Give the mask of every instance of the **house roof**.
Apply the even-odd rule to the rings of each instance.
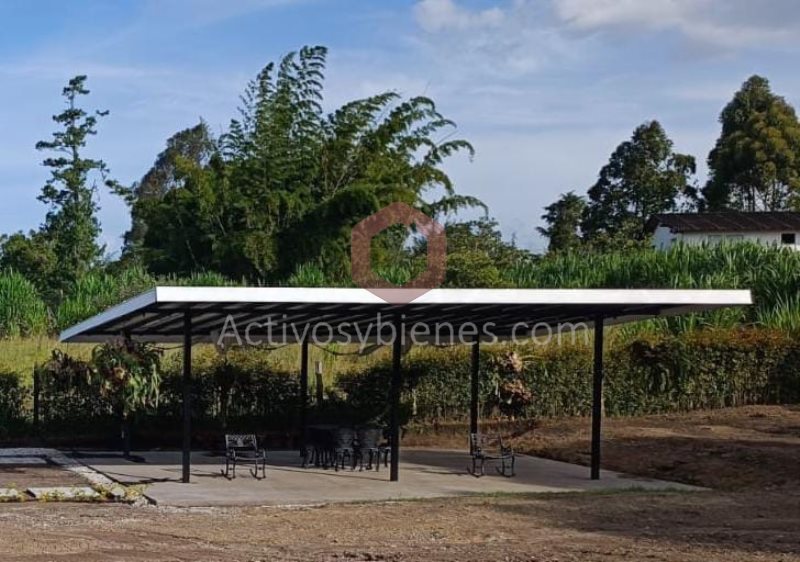
[[[730,211],[728,212],[702,213],[682,213],[656,214],[651,219],[651,226],[667,226],[671,231],[680,233],[697,232],[753,232],[800,231],[800,212],[742,212]]]
[[[221,287],[157,287],[149,291],[113,307],[62,332],[59,339],[66,342],[101,342],[123,334],[142,341],[162,342],[181,341],[189,319],[192,341],[215,341],[221,332],[227,333],[226,323],[232,319],[240,331],[250,323],[270,323],[275,334],[286,332],[289,340],[296,341],[304,326],[327,324],[336,328],[337,335],[359,338],[381,319],[376,330],[390,329],[390,319],[400,317],[406,327],[450,322],[456,328],[471,323],[480,327],[492,322],[491,331],[502,339],[514,334],[518,323],[526,323],[528,328],[583,322],[589,327],[598,316],[603,316],[608,324],[627,322],[655,316],[694,312],[728,306],[751,305],[750,290],[613,289],[432,289],[409,303],[389,303],[366,289],[354,288]]]

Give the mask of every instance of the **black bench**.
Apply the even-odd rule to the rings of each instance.
[[[505,477],[513,477],[515,474],[515,454],[512,448],[503,444],[501,436],[488,436],[474,433],[470,435],[470,455],[472,460],[472,464],[470,472],[473,476],[480,477],[485,475],[485,467],[486,463],[499,463],[501,466],[495,466],[498,473]]]
[[[250,472],[256,479],[260,479],[265,478],[266,454],[265,449],[258,449],[257,440],[255,434],[225,434],[226,458],[226,464],[224,473],[225,477],[230,479],[236,477],[236,466],[238,462],[248,463],[253,462],[253,467]],[[262,476],[259,478],[259,467]]]

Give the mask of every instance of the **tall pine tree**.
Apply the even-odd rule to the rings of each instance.
[[[101,230],[96,216],[97,206],[95,199],[96,183],[99,179],[115,191],[121,191],[117,183],[106,179],[108,169],[103,161],[83,157],[83,151],[89,137],[95,135],[98,118],[105,116],[107,112],[87,112],[78,105],[79,98],[90,93],[85,87],[86,77],[81,75],[70,80],[62,93],[66,101],[66,109],[52,118],[60,127],[49,140],[36,143],[36,149],[53,153],[43,161],[43,165],[51,169],[51,174],[37,199],[49,206],[44,223],[39,229],[30,231],[27,235],[21,232],[3,237],[0,243],[0,267],[14,269],[33,282],[50,301],[57,301],[72,282],[98,263],[104,250],[96,241]]]

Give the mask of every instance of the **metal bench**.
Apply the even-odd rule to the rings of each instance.
[[[257,440],[255,434],[225,434],[226,457],[226,462],[224,474],[226,478],[231,479],[236,477],[236,467],[237,463],[253,463],[253,468],[250,473],[257,479],[265,479],[266,453],[265,449],[258,449]],[[262,476],[259,478],[259,467]]]
[[[503,444],[501,436],[488,436],[474,433],[470,435],[470,455],[472,460],[472,464],[470,472],[473,476],[480,477],[485,475],[485,467],[486,463],[499,463],[501,466],[494,466],[498,473],[505,477],[513,477],[515,474],[515,454],[512,448]]]

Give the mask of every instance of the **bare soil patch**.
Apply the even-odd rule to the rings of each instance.
[[[54,465],[0,465],[0,488],[15,488],[23,490],[30,487],[71,486],[87,486],[87,481],[80,476],[61,467]]]
[[[785,406],[753,406],[676,414],[620,418],[604,419],[602,464],[605,468],[633,474],[726,490],[800,488],[800,405]],[[539,456],[587,465],[590,458],[590,420],[586,418],[543,419],[535,423],[509,424],[499,427],[485,426],[509,436],[517,450]],[[465,447],[466,424],[442,424],[434,429],[425,429],[408,435],[405,442],[416,446]]]
[[[23,504],[0,506],[0,552],[3,560],[135,561],[139,560],[204,561],[308,560],[469,561],[495,560],[512,561],[657,560],[673,562],[735,562],[747,560],[774,561],[800,560],[800,513],[797,494],[627,494],[469,498],[383,504],[338,505],[297,510],[261,508],[185,510],[129,507],[118,505]]]

